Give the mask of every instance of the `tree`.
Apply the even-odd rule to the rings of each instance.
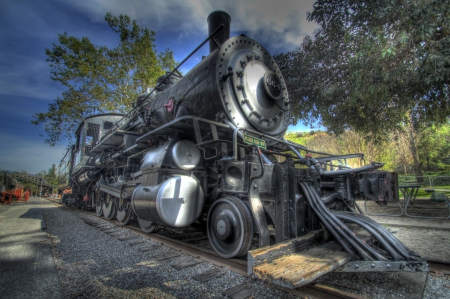
[[[398,129],[413,116],[414,124],[444,123],[450,115],[449,85],[450,81],[450,6],[443,0],[391,0],[369,1],[339,0],[318,0],[314,5],[314,11],[308,14],[308,20],[316,22],[322,27],[315,32],[313,37],[306,37],[300,47],[295,51],[281,54],[276,57],[287,83],[290,92],[295,117],[308,125],[317,121],[332,132],[341,133],[348,129],[371,135],[375,139],[387,137],[389,132]]]
[[[53,44],[53,49],[46,49],[47,59],[50,63],[52,79],[64,85],[67,89],[49,105],[47,113],[35,113],[32,123],[36,124],[45,123],[45,129],[48,136],[46,142],[53,145],[63,140],[70,140],[82,119],[91,115],[110,112],[125,112],[130,109],[134,100],[149,87],[154,86],[158,77],[175,66],[175,63],[172,52],[168,49],[158,54],[155,48],[154,40],[155,33],[149,29],[138,26],[137,22],[124,15],[116,17],[107,12],[105,19],[108,25],[120,38],[118,46],[111,49],[105,46],[96,46],[86,37],[78,38],[64,33],[58,35],[59,44]]]
[[[412,164],[412,157],[410,149],[410,144],[408,135],[406,130],[402,129],[391,133],[390,136],[391,143],[388,146],[392,155],[392,159],[394,162],[391,169],[407,175]]]
[[[57,169],[55,164],[52,164],[52,167],[46,172],[44,176],[44,181],[45,179],[46,183],[56,186],[58,182],[58,176]]]
[[[449,124],[441,126],[430,126],[422,130],[418,147],[419,155],[425,166],[426,170],[436,171],[445,167],[443,160],[450,156],[450,126]]]
[[[290,132],[285,135],[286,139],[299,143],[314,151],[331,153],[332,154],[343,155],[348,154],[363,153],[365,162],[358,158],[351,158],[346,162],[353,167],[360,167],[367,164],[369,162],[381,162],[385,163],[385,169],[391,169],[394,164],[393,158],[389,153],[387,142],[383,142],[382,144],[376,144],[367,137],[351,130],[348,130],[342,134],[338,135],[327,132],[319,131],[307,133],[296,133]]]
[[[446,124],[439,126],[433,125],[423,128],[419,131],[407,124],[403,124],[401,128],[390,133],[387,140],[376,143],[370,140],[370,136],[366,136],[351,130],[348,130],[343,133],[338,135],[320,131],[307,133],[303,132],[290,132],[285,135],[286,139],[299,143],[314,151],[327,152],[337,154],[364,153],[364,162],[358,159],[349,160],[348,163],[353,167],[359,167],[373,161],[385,163],[383,169],[387,171],[395,171],[405,175],[413,173],[417,174],[415,169],[417,163],[426,170],[434,172],[441,171],[448,169],[450,164],[450,124]],[[424,178],[418,177],[419,182]],[[413,145],[415,150],[410,150]],[[415,159],[413,153],[417,155]]]

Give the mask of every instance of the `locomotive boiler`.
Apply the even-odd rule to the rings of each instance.
[[[209,36],[199,47],[209,41],[210,54],[184,76],[175,70],[161,77],[154,89],[138,97],[132,110],[126,114],[102,114],[86,118],[78,128],[76,144],[70,148],[70,183],[73,193],[64,197],[63,202],[79,207],[95,209],[97,214],[127,224],[135,220],[144,232],[151,233],[162,227],[183,228],[196,223],[204,226],[211,245],[217,254],[225,258],[247,256],[249,274],[289,287],[299,287],[332,270],[347,271],[426,271],[426,262],[403,245],[383,227],[355,210],[355,200],[364,198],[381,203],[398,200],[398,174],[376,170],[383,165],[375,162],[360,168],[351,168],[341,163],[345,159],[362,157],[358,154],[339,156],[313,151],[283,138],[291,118],[291,103],[283,76],[273,57],[256,41],[243,35],[230,37],[230,16],[217,10],[208,16]]]

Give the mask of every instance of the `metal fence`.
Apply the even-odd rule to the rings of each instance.
[[[419,184],[423,187],[428,187],[432,188],[442,186],[450,186],[450,176],[399,176],[399,183],[402,184],[409,184],[407,183],[415,184]]]

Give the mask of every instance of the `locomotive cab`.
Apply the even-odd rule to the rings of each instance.
[[[101,115],[97,115],[85,118],[76,131],[76,142],[73,150],[74,160],[74,167],[73,172],[76,173],[87,167],[92,167],[94,163],[91,158],[94,156],[90,153],[97,144],[106,134],[109,131],[113,128],[113,126],[123,118],[123,114],[103,114]]]
[[[87,191],[88,187],[83,185],[98,179],[98,175],[95,169],[95,154],[91,152],[92,150],[105,135],[123,118],[123,114],[102,114],[85,118],[76,131],[76,143],[69,148],[71,159],[70,157],[69,184],[72,181],[77,183],[72,188],[72,192],[67,194],[66,195],[63,200],[64,203],[74,206],[86,206],[88,205],[87,201],[82,201]]]

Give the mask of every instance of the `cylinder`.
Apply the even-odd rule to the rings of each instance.
[[[131,204],[134,211],[139,218],[144,220],[167,225],[174,227],[184,227],[190,225],[199,217],[204,205],[204,194],[197,180],[190,177],[181,175],[173,177],[159,185],[153,186],[138,186],[135,190],[132,196],[132,200]]]
[[[78,182],[82,184],[95,180],[97,176],[96,175],[94,170],[89,170],[85,172],[78,176]]]
[[[229,15],[225,12],[221,11],[214,11],[209,15],[207,19],[208,27],[208,34],[211,35],[222,23],[225,27],[217,33],[213,37],[220,45],[230,38],[230,29],[231,19]],[[216,44],[212,39],[209,42],[210,49],[210,53],[214,51],[214,50],[218,48]]]

